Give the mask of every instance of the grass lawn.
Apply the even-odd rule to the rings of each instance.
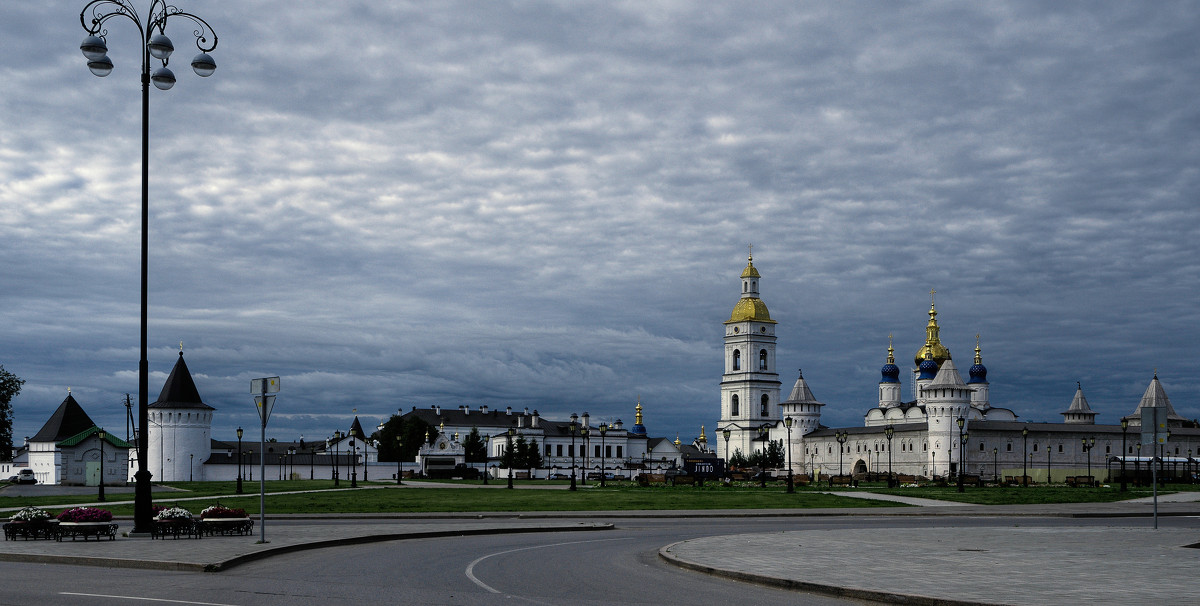
[[[1111,502],[1153,496],[1152,488],[1130,486],[1128,492],[1121,492],[1118,485],[1096,488],[1057,486],[1003,487],[965,487],[963,494],[958,492],[954,485],[945,487],[927,486],[889,489],[883,486],[871,487],[861,487],[857,490],[895,495],[986,505],[1033,504]],[[1182,487],[1173,485],[1166,489],[1159,488],[1159,495],[1177,491]]]
[[[796,494],[787,494],[782,487],[724,487],[713,484],[702,487],[639,487],[630,485],[584,488],[574,492],[563,490],[518,490],[466,488],[449,484],[444,488],[395,488],[360,490],[326,491],[298,494],[269,494],[276,491],[331,488],[330,481],[267,482],[267,512],[272,513],[335,513],[585,511],[614,510],[845,508],[903,506],[894,503],[829,495],[813,491],[798,490]],[[258,484],[245,485],[246,496],[228,497],[233,491],[232,483],[171,483],[186,491],[154,492],[155,505],[173,505],[179,499],[213,494],[213,500],[178,501],[179,505],[195,513],[216,502],[219,494],[221,505],[242,508],[253,515],[259,512]],[[53,510],[55,505],[92,500],[81,496],[19,498],[0,498],[0,507],[17,507],[35,503]],[[105,508],[120,516],[133,514],[133,505],[112,505]],[[110,501],[132,499],[132,494],[110,495]],[[541,486],[546,482],[530,482]]]

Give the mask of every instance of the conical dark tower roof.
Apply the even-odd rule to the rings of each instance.
[[[76,435],[93,427],[94,423],[69,392],[68,395],[45,424],[34,437],[29,440],[32,442],[58,442]]]
[[[368,436],[364,431],[357,416],[355,416],[350,429],[356,431],[356,435],[361,439],[366,439]],[[346,435],[350,435],[349,433]]]
[[[183,352],[181,351],[178,359],[167,379],[157,400],[148,406],[152,408],[186,408],[214,410],[214,408],[203,403],[187,366],[183,358]]]

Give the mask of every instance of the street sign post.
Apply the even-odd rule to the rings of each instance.
[[[260,467],[260,543],[266,543],[265,534],[265,428],[274,404],[276,396],[270,395],[279,391],[280,378],[277,376],[254,379],[251,382],[251,392],[254,396],[257,411],[260,418],[260,449],[259,453]]]
[[[1157,468],[1154,463],[1159,446],[1165,444],[1168,431],[1167,426],[1167,407],[1142,407],[1141,412],[1141,431],[1143,443],[1153,444],[1150,465],[1152,473],[1153,497],[1153,527],[1157,530],[1157,489],[1158,485],[1157,474]]]

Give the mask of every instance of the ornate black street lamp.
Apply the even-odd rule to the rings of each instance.
[[[760,439],[763,445],[760,448],[760,457],[761,467],[759,473],[760,485],[761,489],[766,487],[767,445],[769,438],[769,432],[768,425],[764,424],[758,428]]]
[[[100,476],[98,486],[98,501],[105,502],[104,481],[104,461],[105,457],[104,450],[104,443],[106,440],[106,434],[105,430],[101,428],[97,433],[100,443]]]
[[[994,463],[994,481],[999,485],[1000,477],[998,471],[998,448],[994,447],[993,449]]]
[[[490,447],[491,435],[487,434],[482,437],[485,447],[485,455],[483,479],[483,485],[489,485],[489,477],[488,460],[490,457]]]
[[[349,431],[350,438],[348,443],[352,456],[350,460],[351,470],[351,488],[357,488],[357,446],[355,441],[358,431],[352,427]]]
[[[575,413],[571,413],[569,428],[571,439],[571,445],[570,449],[571,459],[571,482],[569,490],[573,491],[577,490],[576,481],[575,442],[575,438],[578,427],[578,417]]]
[[[839,432],[835,432],[835,439],[839,445],[839,477],[843,475],[843,471],[842,462],[844,450],[844,445],[848,440],[848,433],[844,431]]]
[[[1121,468],[1121,486],[1120,490],[1123,492],[1127,490],[1126,465],[1127,451],[1126,443],[1127,431],[1129,423],[1128,419],[1122,418],[1121,422],[1122,434]]]
[[[402,436],[396,436],[396,448],[397,472],[396,481],[397,485],[403,485],[402,478],[402,444],[403,446]],[[486,485],[486,459],[485,462],[485,469],[484,482]]]
[[[135,474],[135,505],[133,534],[151,535],[153,521],[151,485],[152,474],[148,469],[148,406],[149,402],[147,341],[148,273],[148,174],[149,86],[152,81],[159,90],[169,90],[175,82],[175,76],[167,66],[168,60],[175,47],[164,31],[169,18],[184,17],[193,22],[197,48],[201,51],[191,62],[194,71],[201,77],[210,76],[216,69],[215,61],[207,53],[217,47],[217,37],[207,22],[197,16],[179,9],[161,0],[153,0],[143,21],[128,0],[90,0],[81,12],[80,21],[88,35],[80,46],[91,72],[98,77],[108,76],[114,65],[107,55],[107,21],[117,16],[129,19],[137,29],[141,38],[142,58],[141,80],[142,84],[141,177],[141,252],[140,343],[137,458],[138,470]],[[150,73],[151,58],[161,61],[163,65]]]
[[[243,494],[243,478],[242,473],[243,469],[242,446],[243,429],[240,427],[235,431],[238,439],[238,469],[236,485],[236,494]]]
[[[1095,437],[1089,438],[1081,438],[1082,448],[1085,452],[1087,457],[1087,465],[1089,480],[1090,484],[1092,481],[1091,476],[1090,451],[1095,445]]]
[[[1136,456],[1135,457],[1135,486],[1141,486],[1140,465],[1140,455],[1141,443],[1137,442],[1135,445]]]
[[[605,436],[609,426],[605,423],[601,423],[598,429],[601,435],[602,440],[601,449],[601,472],[600,483],[601,487],[605,487],[605,459],[606,455],[605,450]]]
[[[888,457],[888,482],[887,484],[889,488],[894,487],[894,480],[892,462],[892,441],[894,434],[894,427],[890,424],[884,428],[885,437],[887,441]]]
[[[722,432],[725,444],[725,472],[727,476],[730,472],[730,467],[729,462],[731,458],[731,454],[729,450],[729,443],[732,431],[727,427]]]
[[[583,445],[583,451],[582,460],[583,458],[581,480],[585,483],[587,482],[588,460],[588,450],[590,446],[589,441],[590,427],[589,414],[585,411],[581,417],[581,437]]]
[[[1028,487],[1028,476],[1026,464],[1026,460],[1028,456],[1027,438],[1029,433],[1028,427],[1023,427],[1021,432],[1023,440],[1023,450],[1022,461],[1023,465],[1022,472],[1022,480],[1023,486]]]
[[[785,426],[787,430],[787,437],[788,443],[787,454],[788,458],[787,493],[794,493],[794,485],[792,463],[791,429],[793,424],[793,418],[789,416],[785,418]]]
[[[333,437],[334,456],[333,463],[333,474],[334,486],[336,487],[340,486],[340,441],[342,437],[340,430],[335,430]]]
[[[959,433],[959,458],[957,480],[957,491],[961,493],[964,492],[963,460],[963,456],[965,440],[964,434],[965,418],[960,416],[956,421]]]
[[[1046,446],[1047,456],[1047,485],[1051,484],[1051,460],[1052,448],[1049,439]]]
[[[506,433],[507,446],[506,455],[506,465],[508,468],[507,489],[513,489],[513,467],[515,463],[515,457],[512,450],[513,446],[513,437],[515,433],[515,428],[510,427]]]
[[[959,492],[964,492],[963,485],[963,481],[966,465],[965,452],[970,451],[965,447],[969,437],[969,432],[963,432],[960,438],[960,450],[959,473]]]

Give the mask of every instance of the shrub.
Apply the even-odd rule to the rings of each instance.
[[[161,510],[155,517],[156,520],[190,520],[192,516],[191,512],[183,508],[175,506]]]
[[[228,508],[217,504],[204,509],[201,513],[202,518],[216,519],[223,518],[243,518],[248,516],[243,508]]]
[[[31,522],[48,520],[54,517],[50,512],[35,506],[27,506],[12,514],[11,521],[18,521]]]
[[[103,509],[88,507],[75,507],[64,511],[58,515],[58,521],[63,522],[77,523],[80,522],[108,522],[112,520],[112,514],[108,511]]]

